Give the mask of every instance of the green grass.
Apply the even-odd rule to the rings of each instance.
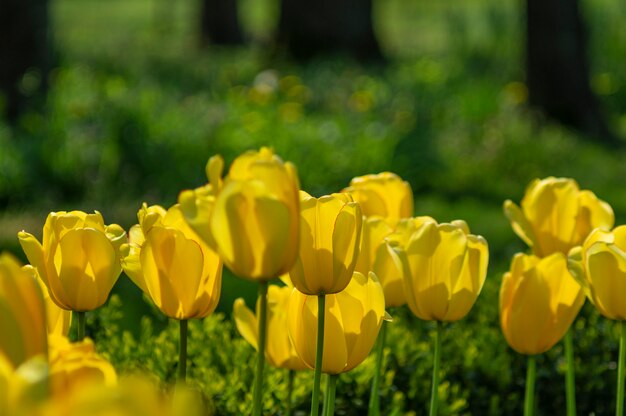
[[[141,202],[173,205],[180,190],[205,183],[204,166],[210,155],[221,152],[229,163],[242,151],[268,144],[298,167],[303,188],[316,195],[341,190],[355,176],[390,169],[409,181],[414,188],[416,215],[431,215],[441,221],[462,218],[489,241],[491,260],[489,276],[481,297],[466,320],[445,328],[442,399],[446,412],[480,415],[513,415],[521,410],[525,362],[507,347],[498,327],[497,295],[501,277],[513,254],[525,248],[511,230],[500,208],[505,198],[519,201],[529,180],[550,175],[572,177],[615,207],[618,223],[626,222],[625,150],[609,151],[569,130],[546,121],[525,106],[522,4],[492,0],[446,1],[387,0],[375,2],[375,29],[390,63],[372,68],[339,58],[315,60],[306,65],[268,59],[265,46],[275,26],[278,3],[274,0],[242,0],[240,14],[246,34],[255,41],[253,46],[230,50],[197,48],[196,2],[155,0],[57,0],[52,3],[53,30],[60,66],[52,74],[46,112],[26,114],[15,129],[0,122],[0,201],[6,208],[0,215],[0,249],[20,253],[15,235],[21,228],[39,234],[48,211],[77,208],[102,211],[106,220],[130,228]],[[191,326],[191,379],[197,383],[218,415],[242,413],[250,390],[252,352],[227,320],[234,298],[244,296],[251,305],[257,288],[227,275],[217,315]],[[146,368],[165,380],[173,379],[177,330],[143,301],[138,290],[123,276],[115,289],[116,297],[99,313],[91,314],[91,335],[119,369]],[[397,310],[390,330],[382,405],[393,414],[425,414],[428,398],[434,327]],[[589,26],[592,82],[615,132],[626,138],[626,7],[617,1],[584,1],[584,18]],[[587,304],[576,322],[577,384],[580,414],[609,414],[612,410],[617,346],[615,329]],[[561,414],[564,408],[562,349],[559,345],[538,361],[538,401],[541,414]],[[337,414],[361,414],[367,403],[373,363],[369,360],[360,368],[341,377],[338,387]],[[269,371],[267,412],[278,413],[284,388],[282,372]],[[309,374],[298,376],[296,398],[300,410],[307,411],[310,383]]]

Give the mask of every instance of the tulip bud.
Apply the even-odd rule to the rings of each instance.
[[[295,370],[303,370],[307,368],[298,355],[289,337],[287,329],[287,309],[290,295],[293,289],[291,286],[279,287],[271,284],[268,289],[267,330],[267,342],[265,354],[267,360],[273,367]],[[258,317],[259,302],[257,302],[257,312],[256,316],[246,307],[243,299],[239,298],[234,302],[233,314],[237,328],[244,339],[258,350]]]
[[[394,225],[401,219],[413,216],[413,196],[411,188],[409,184],[394,173],[386,172],[376,174],[371,174],[353,178],[349,187],[344,189],[343,192],[348,192],[353,196],[354,200],[360,204],[363,215],[367,217],[374,216],[378,216],[384,218]]]
[[[569,269],[573,276],[583,288],[586,295],[602,315],[610,319],[621,320],[626,320],[626,300],[624,296],[626,292],[626,226],[620,226],[609,232],[597,229],[592,232],[581,246],[573,248],[569,253],[568,264]]]
[[[614,223],[614,215],[611,206],[598,198],[591,191],[579,189],[577,182],[572,179],[549,177],[541,180],[536,179],[529,185],[521,202],[521,208],[508,199],[504,204],[504,211],[511,224],[514,231],[526,244],[531,247],[535,255],[543,257],[559,251],[567,256],[570,249],[581,244],[591,231],[597,227],[609,231]]]
[[[0,257],[0,335],[0,356],[4,355],[14,367],[18,367],[22,363],[33,357],[40,355],[47,356],[47,345],[45,323],[45,305],[38,284],[31,274],[23,270],[15,258],[11,254],[3,253]]]
[[[501,328],[509,345],[517,352],[530,355],[543,353],[551,348],[563,337],[576,317],[584,302],[584,295],[580,286],[568,272],[565,255],[558,252],[544,258],[518,253],[513,259],[510,270],[503,277],[499,300]]]
[[[425,320],[454,321],[462,319],[470,310],[482,289],[486,276],[488,261],[488,248],[486,240],[482,237],[470,234],[467,225],[462,221],[439,224],[426,220],[411,236],[405,246],[407,268],[408,272],[404,278],[404,285],[408,307],[418,317]]]
[[[348,371],[359,365],[368,355],[376,340],[385,315],[385,304],[383,290],[375,275],[371,273],[367,277],[355,271],[354,275],[345,289],[337,294],[326,295],[325,306],[324,344],[322,366],[322,372],[336,374]],[[310,368],[314,368],[316,357],[318,297],[306,295],[297,290],[293,290],[289,299],[288,312],[288,329],[295,348],[299,356]]]
[[[300,251],[295,265],[289,273],[293,285],[302,293],[312,295],[337,293],[343,290],[348,284],[355,268],[358,255],[362,224],[362,215],[358,203],[354,202],[349,194],[333,194],[316,199],[305,192],[300,191]]]
[[[166,211],[160,206],[148,207],[145,203],[138,213],[139,224],[132,227],[129,233],[129,244],[122,246],[122,265],[126,274],[154,303],[167,316],[179,320],[205,317],[214,311],[219,300],[221,288],[222,262],[218,255],[199,237],[185,221],[178,204]]]
[[[48,215],[44,226],[42,244],[32,234],[22,231],[18,234],[20,243],[32,266],[36,268],[39,275],[49,292],[51,299],[64,310],[85,311],[94,310],[105,303],[112,288],[121,272],[119,249],[122,243],[126,241],[126,234],[120,226],[115,224],[105,226],[100,212],[89,214],[79,211],[70,212],[53,212]]]

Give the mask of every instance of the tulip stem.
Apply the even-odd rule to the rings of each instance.
[[[324,411],[323,416],[333,416],[334,414],[335,397],[336,385],[338,375],[333,374],[329,374],[328,376],[326,390],[325,410]]]
[[[292,397],[293,387],[294,383],[295,371],[290,369],[289,371],[288,369],[288,380],[287,389],[286,406],[285,415],[287,416],[291,416],[292,412]]]
[[[623,416],[624,412],[624,382],[625,380],[624,369],[626,358],[626,326],[623,321],[620,321],[620,332],[621,330],[619,349],[618,372],[617,391],[616,414],[618,416]]]
[[[440,358],[441,352],[442,330],[443,324],[441,321],[437,321],[434,358],[433,372],[432,383],[431,400],[430,409],[430,416],[434,416],[437,415],[438,405],[438,398],[439,376]]]
[[[376,362],[375,371],[372,383],[370,399],[368,409],[368,416],[380,416],[380,407],[379,400],[380,396],[379,389],[382,367],[384,356],[384,352],[386,332],[387,323],[384,320],[379,335],[376,350]]]
[[[79,342],[84,340],[85,336],[85,312],[83,311],[75,311],[74,313],[76,314],[78,323],[77,332],[77,341]]]
[[[572,333],[573,329],[567,331],[565,338],[565,352],[567,364],[566,379],[566,388],[567,410],[567,416],[576,416],[576,408],[575,385],[575,372],[573,352],[573,337]]]
[[[319,413],[319,400],[321,377],[322,364],[323,358],[324,336],[325,306],[325,294],[318,295],[318,321],[316,355],[314,379],[311,407],[311,416],[317,416]]]
[[[185,384],[186,378],[187,356],[187,343],[188,325],[188,321],[185,319],[179,321],[180,325],[179,353],[179,357],[178,380]]]
[[[524,412],[524,416],[532,416],[534,413],[534,392],[535,388],[536,366],[536,359],[534,355],[529,355],[527,363],[527,373],[526,382],[525,397]]]
[[[256,371],[254,386],[253,401],[253,416],[259,416],[262,414],[262,396],[263,374],[265,359],[266,329],[266,318],[267,302],[268,282],[266,281],[261,281],[259,285],[259,292],[260,308],[258,326],[258,331],[259,335]]]

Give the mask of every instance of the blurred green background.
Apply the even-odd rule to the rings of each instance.
[[[275,51],[272,41],[279,18],[278,0],[239,0],[239,20],[246,42],[239,46],[200,47],[198,28],[199,2],[188,0],[50,0],[49,13],[54,65],[46,76],[37,70],[27,70],[19,80],[19,92],[34,103],[12,120],[0,118],[0,250],[9,250],[24,259],[15,235],[21,228],[40,236],[47,212],[76,209],[101,211],[108,223],[116,222],[129,229],[142,202],[171,206],[181,190],[205,184],[204,166],[210,156],[220,152],[229,164],[242,151],[266,145],[297,165],[303,189],[315,195],[339,191],[355,176],[389,170],[409,181],[414,189],[416,215],[431,215],[441,222],[461,218],[489,241],[491,258],[488,280],[476,306],[466,320],[447,327],[444,352],[445,392],[449,414],[521,414],[525,362],[508,348],[499,330],[497,305],[499,282],[514,252],[525,250],[502,213],[502,202],[508,198],[519,201],[530,179],[552,175],[572,177],[612,205],[619,225],[626,219],[625,153],[621,140],[626,134],[626,3],[616,0],[584,0],[579,7],[587,32],[589,85],[618,144],[609,145],[574,128],[563,126],[528,104],[529,92],[525,79],[525,3],[493,0],[376,0],[373,5],[373,27],[386,60],[365,64],[341,53],[296,62]],[[130,281],[122,276],[115,288],[114,305],[91,317],[92,335],[120,368],[133,367],[135,358],[164,378],[172,377],[171,368],[156,368],[149,354],[155,339],[166,349],[175,347],[175,329],[156,314]],[[397,324],[391,332],[383,404],[402,414],[410,408],[423,415],[428,398],[432,327],[396,310]],[[580,414],[609,414],[613,409],[617,332],[587,304],[575,324]],[[253,358],[228,321],[234,299],[242,295],[252,305],[256,287],[227,275],[218,311],[225,313],[196,326],[198,342],[215,343],[210,335],[233,343],[246,360]],[[539,360],[538,413],[548,415],[564,413],[563,362],[560,345]],[[366,406],[372,365],[340,379],[338,414],[356,414]],[[237,413],[242,386],[232,381],[231,393],[214,396],[213,408],[218,414]],[[231,358],[216,350],[206,361],[225,365],[210,377],[246,381],[246,369],[234,376],[228,372]],[[206,381],[207,395],[227,387]],[[308,395],[302,386],[300,407],[306,410]],[[191,376],[207,377],[197,365]],[[38,94],[42,84],[48,85],[46,95]]]

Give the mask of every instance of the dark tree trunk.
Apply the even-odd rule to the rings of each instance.
[[[372,23],[372,0],[281,0],[278,39],[279,47],[285,48],[289,54],[297,59],[307,59],[319,54],[328,53],[347,53],[360,60],[381,60],[382,56],[379,45],[374,33]]]
[[[19,115],[33,103],[38,101],[38,93],[45,90],[47,77],[51,64],[51,48],[49,36],[48,0],[0,0],[0,95],[4,95],[5,113],[9,121],[15,121]]]
[[[237,0],[203,0],[201,12],[201,39],[203,44],[230,45],[237,45],[243,43],[243,37],[239,23],[237,4]]]
[[[603,117],[597,100],[589,87],[589,70],[586,53],[586,35],[579,11],[579,0],[527,0],[527,80],[530,104],[541,109],[550,117],[575,128],[595,139],[616,145],[617,140],[610,132]]]

